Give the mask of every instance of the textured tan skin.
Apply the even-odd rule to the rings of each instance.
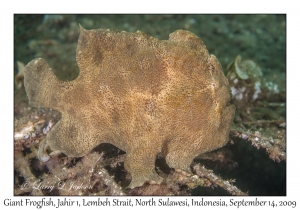
[[[77,50],[77,61],[80,71],[78,78],[69,82],[60,81],[53,73],[46,61],[40,58],[31,61],[26,67],[24,81],[30,105],[36,107],[47,107],[55,109],[62,113],[62,118],[47,135],[46,143],[53,150],[59,150],[69,156],[74,157],[84,156],[101,143],[110,143],[127,152],[125,167],[132,175],[131,187],[140,186],[147,180],[159,182],[163,179],[156,174],[154,165],[157,154],[161,152],[166,158],[167,163],[170,167],[190,171],[190,165],[194,157],[202,153],[214,150],[223,146],[228,142],[228,137],[235,110],[234,106],[228,104],[230,93],[228,82],[223,73],[222,68],[216,57],[209,54],[201,39],[189,31],[179,30],[170,34],[169,40],[159,40],[141,32],[132,33],[100,29],[96,30],[81,29]]]

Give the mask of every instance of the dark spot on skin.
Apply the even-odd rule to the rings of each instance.
[[[103,58],[103,54],[100,49],[99,49],[95,51],[93,55],[93,61],[98,65],[102,62]]]
[[[118,111],[119,110],[114,109],[112,112],[112,119],[115,124],[119,124],[120,115]]]
[[[37,72],[41,73],[39,72],[41,72],[43,68],[42,65],[38,64],[37,67]]]
[[[69,137],[72,138],[76,138],[77,136],[77,130],[75,126],[73,125],[71,125],[69,129]]]
[[[130,57],[131,56],[134,55],[136,52],[136,46],[133,44],[131,43],[126,45],[127,51],[126,51]]]

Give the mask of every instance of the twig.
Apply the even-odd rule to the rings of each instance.
[[[231,130],[230,133],[231,136],[246,140],[251,141],[253,146],[254,146],[258,149],[261,147],[265,148],[269,154],[269,157],[275,161],[279,162],[286,159],[285,145],[285,141],[278,139],[274,139],[271,137],[267,137],[261,136],[260,132],[256,132],[253,134],[247,132],[235,130]]]
[[[205,178],[216,184],[224,189],[230,193],[230,194],[235,195],[243,196],[247,196],[248,194],[243,192],[233,185],[228,181],[223,180],[220,176],[215,175],[212,170],[208,170],[203,166],[198,165],[200,164],[196,164],[193,168],[198,176],[201,177]]]
[[[242,123],[245,124],[282,124],[286,122],[287,121],[281,120],[266,121],[262,120],[256,120],[258,121],[244,122]]]

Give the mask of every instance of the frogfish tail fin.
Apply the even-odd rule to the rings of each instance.
[[[55,108],[58,102],[55,96],[56,89],[59,88],[61,82],[54,74],[48,64],[45,60],[41,58],[37,58],[28,63],[25,69],[24,74],[24,83],[25,89],[29,99],[29,105],[35,107],[40,107]]]

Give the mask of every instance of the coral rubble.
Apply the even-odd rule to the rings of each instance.
[[[227,77],[229,81],[232,93],[233,98],[238,102],[234,103],[239,107],[248,103],[256,100],[261,92],[261,81],[262,73],[261,69],[254,61],[250,60],[246,60],[242,61],[241,55],[238,55],[233,62],[229,63],[226,69],[228,72]]]
[[[278,110],[282,110],[286,103],[278,103],[278,99],[283,91],[279,91],[278,85],[262,77],[263,75],[262,70],[257,63],[252,60],[242,60],[240,55],[238,55],[233,62],[229,63],[226,69],[228,71],[227,76],[232,93],[232,100],[238,109],[236,116],[241,126],[239,127],[235,124],[230,132],[231,137],[251,141],[252,145],[259,149],[260,147],[265,148],[271,159],[278,162],[285,160],[286,153],[285,120],[278,114]],[[262,133],[261,131],[264,126],[265,128]]]
[[[29,100],[29,104],[34,107],[46,107],[56,109],[62,113],[62,118],[47,135],[46,139],[40,145],[38,156],[43,162],[48,160],[47,148],[48,144],[51,149],[60,151],[70,157],[81,157],[90,153],[92,149],[101,143],[111,143],[126,152],[125,169],[131,173],[132,179],[130,187],[142,186],[145,181],[155,181],[160,184],[162,178],[157,175],[154,169],[155,157],[160,153],[166,157],[166,161],[169,166],[190,172],[190,165],[194,157],[202,153],[214,150],[223,146],[227,143],[231,124],[234,116],[234,106],[228,104],[230,97],[230,91],[228,82],[222,71],[222,67],[215,56],[209,54],[201,39],[189,31],[179,30],[170,34],[170,39],[161,41],[141,32],[132,33],[100,29],[96,30],[81,29],[77,50],[77,61],[80,71],[78,78],[69,82],[61,81],[55,76],[45,60],[41,58],[35,59],[28,64],[24,73],[24,84]]]

